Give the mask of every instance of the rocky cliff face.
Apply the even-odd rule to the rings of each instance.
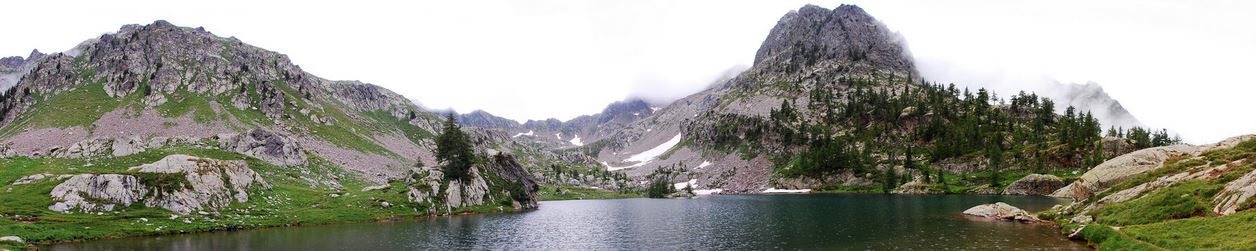
[[[769,66],[786,70],[794,70],[826,60],[853,61],[862,61],[881,69],[904,73],[914,73],[914,67],[909,53],[900,36],[892,32],[865,11],[855,5],[842,5],[832,10],[808,4],[797,11],[786,14],[771,31],[756,54],[755,67]]]

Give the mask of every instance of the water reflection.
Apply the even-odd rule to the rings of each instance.
[[[691,199],[643,199],[543,202],[540,210],[518,213],[460,216],[401,222],[333,225],[96,241],[56,245],[51,250],[438,250],[461,249],[598,250],[614,249],[717,250],[826,249],[923,250],[966,249],[990,250],[1027,249],[1086,250],[1085,245],[1065,239],[1050,226],[973,220],[959,216],[958,212],[978,204],[1003,201],[1030,211],[1042,210],[1060,202],[1052,198],[954,195],[950,196],[819,195],[761,195],[757,196],[716,196]]]

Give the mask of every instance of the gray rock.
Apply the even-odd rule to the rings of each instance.
[[[979,205],[964,211],[963,214],[966,215],[981,217],[993,219],[1013,221],[1031,223],[1043,221],[1025,211],[1002,202],[997,202],[992,204]]]
[[[248,202],[247,189],[254,186],[271,187],[260,176],[247,167],[244,161],[236,160],[228,161],[194,157],[185,155],[170,155],[154,163],[133,167],[127,170],[138,173],[134,175],[116,174],[85,174],[75,175],[54,188],[50,195],[55,202],[48,209],[64,213],[76,208],[85,212],[111,211],[118,207],[126,207],[140,202],[149,207],[161,207],[179,214],[186,214],[198,210],[222,208],[233,202]],[[174,175],[179,178],[163,178],[162,175]],[[157,184],[153,182],[175,182]],[[150,179],[141,177],[157,177]]]
[[[1003,194],[1016,195],[1048,195],[1065,186],[1066,184],[1063,180],[1053,175],[1034,174],[1030,174],[1008,185]]]
[[[50,194],[54,201],[53,205],[49,206],[49,210],[61,212],[65,212],[77,208],[85,212],[104,211],[112,211],[116,206],[126,207],[141,201],[149,192],[148,188],[142,184],[136,176],[117,174],[81,174],[73,176],[53,189]]]
[[[865,11],[855,5],[842,5],[833,10],[827,9],[813,5],[807,5],[782,17],[771,31],[757,52],[754,63],[756,67],[771,63],[773,68],[779,68],[785,71],[794,71],[821,61],[832,60],[865,62],[878,68],[903,73],[915,72],[914,67],[907,49],[900,35],[892,32]]]
[[[940,194],[946,192],[939,190],[935,189],[922,181],[920,177],[918,177],[910,182],[905,183],[900,186],[892,191],[892,193],[897,194]]]
[[[6,242],[21,243],[25,243],[23,239],[17,236],[3,236],[5,237],[0,237],[0,242]]]
[[[296,139],[262,128],[256,128],[246,134],[224,134],[217,137],[221,148],[257,158],[272,164],[283,166],[303,165],[307,159],[304,150]]]
[[[1256,196],[1256,171],[1252,171],[1237,179],[1230,182],[1218,193],[1213,201],[1216,205],[1213,210],[1216,214],[1227,215],[1232,214],[1239,210],[1243,210],[1242,206],[1246,204],[1249,205],[1253,197]]]

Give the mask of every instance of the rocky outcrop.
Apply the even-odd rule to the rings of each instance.
[[[1172,145],[1145,149],[1122,155],[1104,162],[1084,174],[1076,181],[1050,194],[1055,197],[1066,197],[1078,199],[1083,199],[1104,190],[1128,177],[1139,174],[1162,167],[1165,160],[1175,156],[1192,156],[1200,152],[1199,147],[1184,145]]]
[[[160,207],[181,214],[186,214],[194,211],[226,207],[233,202],[247,202],[249,198],[247,189],[254,186],[271,187],[259,175],[247,167],[245,161],[235,160],[227,161],[181,155],[170,155],[154,163],[133,167],[127,170],[136,174],[81,174],[72,176],[67,180],[54,188],[50,194],[54,202],[48,209],[60,212],[68,212],[75,209],[85,212],[110,211],[140,203],[149,207]]]
[[[534,179],[532,175],[521,165],[516,161],[513,155],[503,154],[494,154],[488,166],[488,170],[492,172],[509,184],[500,184],[500,186],[509,188],[506,192],[512,199],[515,208],[536,208],[539,188],[539,184]]]
[[[979,205],[966,210],[961,214],[992,219],[1031,223],[1044,222],[1035,216],[1023,210],[1002,202],[995,202],[997,203],[989,204]]]
[[[451,213],[454,209],[469,206],[482,205],[486,200],[485,196],[489,193],[488,185],[476,167],[471,168],[468,179],[447,181],[443,179],[443,173],[438,168],[424,167],[417,167],[412,169],[406,180],[408,189],[407,194],[410,202],[428,207],[430,213]]]
[[[485,173],[481,172],[479,166],[471,168],[468,179],[462,180],[445,180],[439,168],[427,167],[415,167],[411,169],[405,181],[409,201],[427,209],[432,213],[449,213],[458,208],[470,206],[483,205],[500,198],[493,198],[493,194],[508,196],[516,209],[536,208],[537,204],[537,193],[539,186],[528,172],[514,160],[513,156],[504,154],[493,154],[486,166],[488,172],[495,174],[500,179],[495,182],[504,182],[508,184],[491,184]],[[490,185],[501,190],[497,191],[490,190]]]
[[[148,188],[142,184],[136,176],[119,174],[81,174],[73,176],[53,189],[50,195],[56,202],[47,209],[64,213],[76,208],[85,212],[104,211],[111,211],[118,207],[126,207],[141,201],[149,192]]]
[[[905,183],[901,185],[897,188],[892,191],[892,193],[897,194],[940,194],[945,193],[945,191],[939,190],[927,184],[919,177],[917,177],[912,181]]]
[[[1003,194],[1016,195],[1048,195],[1065,186],[1067,184],[1061,179],[1053,175],[1031,174],[1008,185]]]
[[[288,166],[305,164],[306,156],[303,149],[296,139],[262,128],[257,128],[245,134],[227,134],[216,136],[221,149],[232,151],[260,159],[269,163],[281,166]]]
[[[1225,215],[1232,214],[1239,210],[1256,206],[1256,202],[1252,202],[1252,198],[1256,195],[1256,171],[1252,171],[1237,179],[1230,182],[1218,193],[1213,201],[1216,205],[1212,211],[1218,214]]]
[[[765,64],[770,64],[783,70],[792,71],[826,60],[837,60],[855,62],[865,62],[877,68],[907,74],[915,70],[906,46],[899,35],[892,32],[881,23],[857,6],[849,5],[842,5],[833,10],[811,5],[807,5],[782,17],[771,31],[757,52],[754,63],[757,68]]]

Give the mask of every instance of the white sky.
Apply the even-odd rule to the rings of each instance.
[[[727,69],[751,64],[757,47],[782,15],[809,1],[747,0],[677,1],[326,1],[21,1],[0,2],[0,13],[7,21],[0,28],[0,55],[25,55],[34,47],[46,52],[62,51],[102,33],[115,31],[122,25],[164,19],[181,26],[202,27],[221,36],[235,36],[250,44],[284,53],[306,70],[327,79],[361,80],[384,86],[433,108],[451,107],[462,112],[479,109],[517,120],[556,117],[562,119],[598,112],[608,103],[634,95],[673,99],[698,91]],[[1096,81],[1148,126],[1171,128],[1193,143],[1205,143],[1240,134],[1256,132],[1252,98],[1256,97],[1256,83],[1247,73],[1253,71],[1256,54],[1256,4],[1252,1],[1126,1],[852,1],[905,36],[927,77],[967,85],[985,85],[1005,94],[1018,89],[1038,90],[1043,79],[1077,82]],[[831,9],[840,2],[817,2]]]

